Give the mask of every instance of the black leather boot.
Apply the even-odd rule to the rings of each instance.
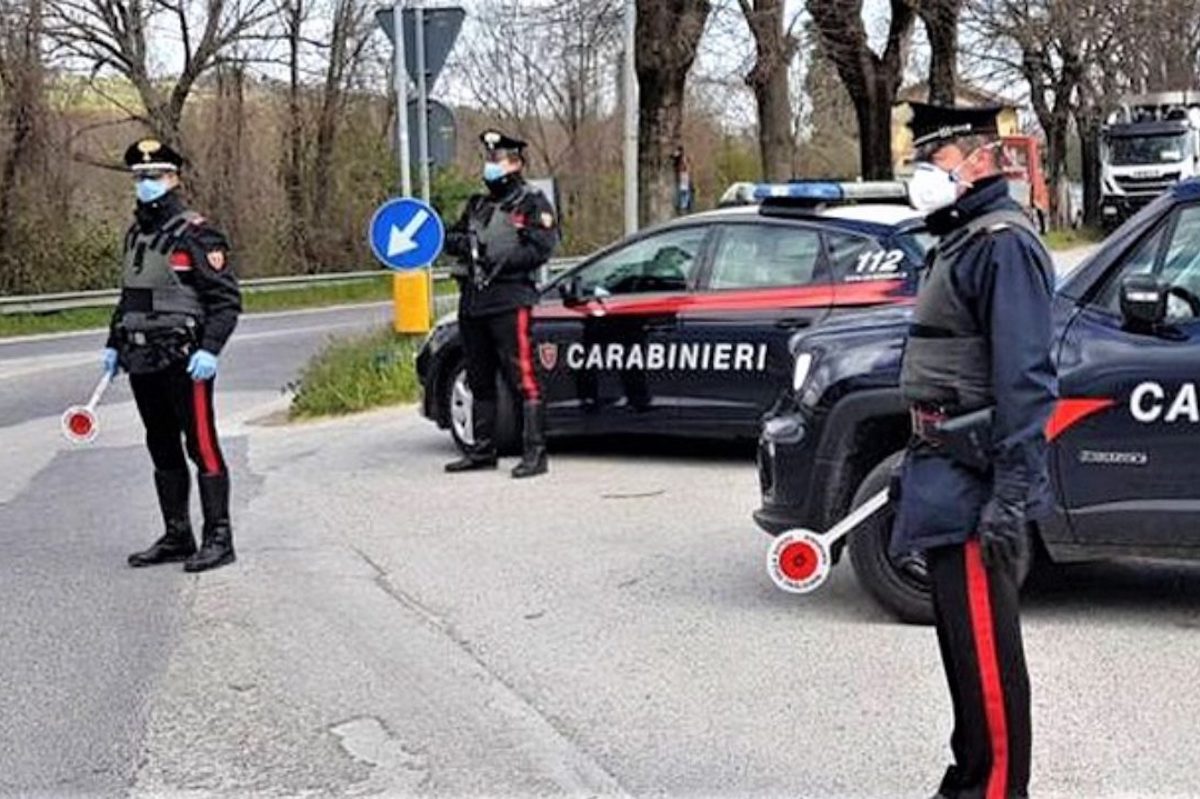
[[[202,475],[198,478],[204,522],[201,549],[184,563],[184,570],[188,572],[201,572],[235,562],[236,558],[232,541],[232,531],[229,516],[229,475]]]
[[[524,478],[542,474],[548,472],[548,461],[544,435],[544,407],[541,401],[532,400],[524,402],[523,435],[524,448],[522,459],[512,470],[512,478]]]
[[[189,503],[190,473],[185,469],[155,472],[155,484],[165,527],[165,534],[146,550],[128,556],[128,564],[133,567],[142,567],[183,561],[196,552],[196,545],[189,517]]]
[[[445,465],[445,472],[452,473],[496,468],[498,461],[497,452],[494,441],[494,431],[496,411],[496,403],[492,401],[474,401],[473,406],[473,428],[475,443],[457,460]]]

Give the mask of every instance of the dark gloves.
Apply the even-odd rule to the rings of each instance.
[[[978,530],[984,564],[989,570],[1009,572],[1015,574],[1018,563],[1024,555],[1028,544],[1026,529],[1026,492],[1020,488],[998,486],[982,510]]]

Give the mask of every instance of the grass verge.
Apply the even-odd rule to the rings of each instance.
[[[297,419],[352,413],[380,406],[416,401],[420,396],[421,389],[415,368],[415,357],[421,342],[421,336],[400,336],[387,329],[363,336],[333,340],[306,365],[294,387],[296,392],[289,411],[290,418]]]
[[[326,307],[336,305],[366,303],[391,300],[392,294],[391,274],[381,272],[379,276],[333,284],[275,290],[249,289],[243,292],[244,312],[251,313]],[[0,338],[18,336],[92,329],[107,326],[111,320],[112,308],[83,308],[45,313],[23,313],[0,315]],[[453,281],[444,280],[435,283],[435,293],[439,295],[452,294],[458,290]]]
[[[1082,227],[1053,230],[1046,233],[1043,240],[1049,250],[1065,250],[1097,243],[1103,240],[1105,235],[1100,229]]]

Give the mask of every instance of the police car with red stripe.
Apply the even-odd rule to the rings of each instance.
[[[868,307],[912,302],[918,273],[930,240],[901,183],[799,182],[755,187],[754,203],[687,216],[639,233],[597,253],[543,287],[532,317],[532,359],[543,389],[549,435],[655,434],[712,438],[757,438],[763,415],[781,400],[791,382],[795,363],[788,342],[799,331],[821,327],[842,314]],[[435,327],[418,356],[417,369],[424,388],[423,412],[464,446],[472,440],[471,403],[457,322],[451,317]],[[500,448],[511,451],[519,440],[519,418],[510,390],[502,390],[496,433]]]
[[[1056,513],[1037,525],[1034,551],[1054,562],[1126,556],[1200,559],[1200,387],[1200,178],[1181,182],[1130,219],[1059,285],[1053,304],[1060,399],[1045,432],[1051,443],[1051,477],[1056,497]],[[908,308],[882,308],[844,317],[792,338],[793,384],[765,421],[758,450],[762,505],[753,518],[770,535],[803,527],[822,531],[884,488],[910,434],[910,420],[899,390],[900,362],[910,316]],[[861,584],[886,608],[903,620],[928,623],[932,618],[928,579],[920,553],[888,554],[892,518],[882,510],[848,536],[849,556]]]

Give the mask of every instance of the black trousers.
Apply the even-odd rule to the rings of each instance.
[[[223,476],[227,474],[226,464],[217,437],[213,404],[213,380],[193,381],[181,365],[163,371],[147,374],[130,375],[131,388],[146,431],[146,443],[155,467],[160,472],[186,469],[185,451],[203,476]]]
[[[501,376],[503,383],[526,403],[541,401],[541,392],[533,359],[529,307],[522,307],[506,312],[480,317],[460,316],[460,329],[463,341],[468,383],[474,399],[474,425],[477,442],[490,447],[494,431],[497,395],[497,373]]]
[[[1020,627],[1017,576],[985,569],[977,539],[964,544],[934,548],[927,552],[931,578],[938,640],[953,703],[954,727],[950,742],[955,762],[946,772],[939,792],[950,799],[1004,799],[1027,796],[1031,751],[1030,690]]]

